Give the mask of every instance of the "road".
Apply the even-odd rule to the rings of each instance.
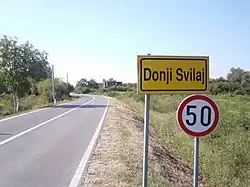
[[[108,100],[100,96],[93,97],[89,96],[85,96],[78,100],[63,105],[50,108],[5,120],[0,120],[0,187],[67,187],[71,184],[72,187],[76,184],[77,175],[82,168],[81,163],[92,138],[105,116],[107,109]]]

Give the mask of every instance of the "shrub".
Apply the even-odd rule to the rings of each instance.
[[[20,103],[20,110],[30,110],[37,107],[40,107],[48,105],[48,101],[46,97],[42,96],[41,96],[30,95],[22,99],[22,101]]]
[[[12,100],[11,95],[7,94],[0,94],[0,116],[3,116],[11,114],[13,111],[12,104]]]
[[[45,79],[37,84],[37,86],[39,94],[45,98],[46,98],[47,101],[51,102],[52,100],[52,86],[51,79]],[[55,94],[56,100],[62,100],[69,97],[69,88],[67,84],[67,83],[64,82],[59,80],[60,79],[55,79]]]
[[[52,100],[52,84],[50,79],[46,79],[42,81],[41,81],[37,84],[37,88],[39,93],[42,97],[46,98],[47,101],[51,102]]]

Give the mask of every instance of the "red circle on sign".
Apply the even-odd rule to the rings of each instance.
[[[177,112],[177,120],[178,122],[180,127],[188,134],[195,137],[200,137],[205,136],[209,134],[217,127],[219,120],[219,110],[215,102],[210,98],[204,95],[191,95],[183,100],[181,104],[179,106]],[[185,125],[182,118],[182,113],[184,109],[189,102],[190,102],[194,100],[203,100],[207,102],[211,105],[213,109],[215,114],[215,118],[213,123],[210,127],[210,128],[205,131],[201,132],[194,132],[188,129]]]

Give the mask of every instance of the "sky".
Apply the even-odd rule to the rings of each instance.
[[[49,53],[49,63],[55,65],[55,76],[65,79],[68,72],[68,81],[73,84],[82,78],[93,78],[100,82],[103,78],[107,79],[112,77],[118,81],[137,82],[137,55],[145,55],[149,53],[153,55],[209,56],[210,70],[210,77],[215,78],[221,76],[225,77],[232,66],[250,70],[250,60],[248,56],[250,52],[250,1],[218,0],[128,0],[70,0],[0,0],[0,34],[5,34],[9,36],[17,36],[20,42],[28,41],[36,47]]]

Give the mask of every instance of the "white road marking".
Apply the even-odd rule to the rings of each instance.
[[[1,122],[13,119],[19,117],[23,116],[37,112],[49,109],[52,107],[45,107],[47,108],[36,109],[38,110],[33,110],[29,112],[24,113],[17,115],[16,115],[9,117],[1,119],[0,118],[0,122]],[[63,105],[67,104],[67,103],[62,103],[58,105],[55,106],[57,106]],[[73,102],[71,101],[69,102],[68,103],[69,103]]]
[[[6,121],[12,119],[23,116],[33,113],[48,109],[49,108],[50,108],[49,106],[48,108],[44,108],[36,110],[35,110],[28,112],[17,115],[16,115],[9,117],[1,119],[0,122]]]
[[[79,184],[81,178],[86,166],[90,156],[97,141],[100,131],[102,128],[105,118],[106,117],[109,105],[109,100],[108,103],[100,121],[96,130],[92,138],[84,155],[82,158],[78,167],[69,185],[69,187],[77,187]]]
[[[2,146],[2,145],[7,143],[23,135],[40,127],[46,124],[63,116],[71,112],[72,112],[77,109],[80,108],[80,107],[88,104],[95,100],[95,98],[94,96],[91,100],[81,105],[66,112],[59,115],[44,122],[33,127],[28,129],[13,136],[0,142],[0,146]]]

